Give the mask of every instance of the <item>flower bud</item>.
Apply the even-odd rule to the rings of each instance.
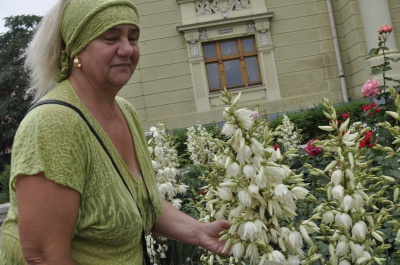
[[[294,187],[291,191],[295,197],[295,198],[300,200],[304,199],[309,192],[308,190],[302,187],[295,186],[297,187]]]
[[[223,200],[227,201],[231,201],[232,199],[233,198],[232,193],[230,189],[225,187],[223,188],[221,188],[217,187],[219,197]]]
[[[347,196],[344,196],[342,203],[342,207],[345,212],[347,212],[352,209],[353,209],[354,205],[353,198],[349,195],[345,195]]]
[[[363,207],[364,203],[364,200],[361,195],[360,195],[356,193],[354,195],[353,193],[354,209],[357,211],[361,211],[359,210]]]
[[[382,237],[375,231],[374,230],[371,234],[375,239],[382,243],[384,242]]]
[[[334,171],[331,176],[331,181],[334,185],[335,186],[339,185],[342,181],[343,177],[343,171],[340,169],[338,169]]]
[[[324,131],[331,132],[335,130],[332,126],[319,126],[317,127]]]
[[[341,133],[348,130],[347,129],[347,128],[349,124],[350,120],[350,118],[347,118],[345,122],[342,122],[339,128],[339,132]]]
[[[251,179],[255,177],[257,173],[256,169],[254,165],[248,165],[248,164],[244,166],[243,170],[243,174],[249,179]]]
[[[331,225],[333,223],[334,219],[334,215],[332,211],[329,211],[325,212],[322,216],[322,222],[328,225]]]
[[[242,257],[245,250],[245,249],[244,245],[240,242],[238,242],[234,244],[231,249],[231,252],[235,258],[240,259]]]
[[[339,200],[343,197],[344,193],[344,187],[340,185],[338,185],[333,188],[332,189],[332,194],[335,198]]]
[[[352,236],[357,240],[361,242],[363,242],[365,239],[367,231],[368,230],[366,225],[365,222],[361,221],[359,221],[353,225],[352,232]]]
[[[338,243],[336,249],[336,255],[340,257],[342,256],[346,256],[348,253],[348,248],[347,243],[346,241],[342,241]]]
[[[394,193],[394,197],[393,202],[396,203],[398,199],[399,195],[399,191],[400,191],[399,187],[396,187]]]
[[[334,161],[330,162],[326,167],[324,170],[324,172],[326,172],[332,169],[336,166],[337,162],[335,159]]]

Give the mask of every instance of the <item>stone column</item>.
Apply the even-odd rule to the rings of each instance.
[[[390,11],[389,7],[388,0],[359,0],[360,9],[367,47],[368,51],[377,46],[378,40],[378,31],[381,26],[385,25],[394,26],[390,15]],[[398,52],[398,49],[396,45],[395,39],[392,34],[386,44],[389,49],[394,52]]]
[[[199,40],[207,38],[207,34],[206,30],[201,33],[196,30],[192,31],[185,32],[184,36],[186,40],[188,46],[189,56],[188,60],[190,68],[193,84],[194,93],[196,105],[196,109],[198,113],[203,112],[207,112],[211,110],[210,101],[208,95],[208,88],[207,81],[205,78],[203,69],[205,68],[203,58],[200,51],[200,45]]]
[[[384,25],[394,26],[391,18],[388,0],[359,0],[359,4],[367,48],[367,54],[373,48],[378,47],[378,30]],[[393,30],[386,43],[386,45],[390,50],[386,52],[386,56],[395,58],[400,57],[400,54],[394,36]],[[371,77],[371,66],[381,64],[383,61],[383,56],[376,56],[366,60],[364,71],[364,79],[366,80]],[[392,70],[387,72],[387,76],[397,79],[400,79],[400,63],[391,62]],[[372,77],[382,83],[382,76],[377,75]]]

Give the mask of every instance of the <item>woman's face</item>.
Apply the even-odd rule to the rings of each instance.
[[[137,27],[133,25],[118,25],[107,31],[92,41],[79,55],[82,66],[79,70],[87,81],[98,87],[106,86],[110,87],[114,87],[119,89],[127,83],[131,77],[138,63],[140,55],[138,44],[139,31]]]

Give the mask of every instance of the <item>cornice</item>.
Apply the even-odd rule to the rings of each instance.
[[[254,21],[254,22],[258,20],[266,19],[270,20],[273,16],[273,12],[266,12],[268,13],[250,15],[238,17],[229,18],[204,22],[182,25],[176,27],[179,32],[183,32],[196,30],[200,28],[214,27],[215,26],[227,25],[235,23],[243,22]],[[193,0],[175,0],[178,2],[193,2]]]
[[[194,2],[194,0],[176,0],[176,3],[181,4],[181,3]]]

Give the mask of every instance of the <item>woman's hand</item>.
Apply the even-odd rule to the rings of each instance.
[[[190,244],[199,246],[204,248],[219,255],[229,255],[229,253],[221,253],[225,245],[225,242],[219,240],[221,231],[225,229],[229,229],[230,225],[228,221],[217,221],[210,223],[203,223],[181,212],[164,199],[163,200],[163,210],[161,216],[157,221],[154,227],[154,231],[157,235],[175,240],[181,241]]]
[[[200,233],[199,238],[199,246],[200,246],[210,251],[219,255],[223,255],[227,256],[229,255],[229,251],[222,253],[222,251],[225,245],[225,241],[220,241],[219,239],[221,235],[219,234],[224,230],[225,230],[229,229],[230,225],[228,221],[222,220],[221,221],[217,221],[209,223],[203,224],[203,231]]]

